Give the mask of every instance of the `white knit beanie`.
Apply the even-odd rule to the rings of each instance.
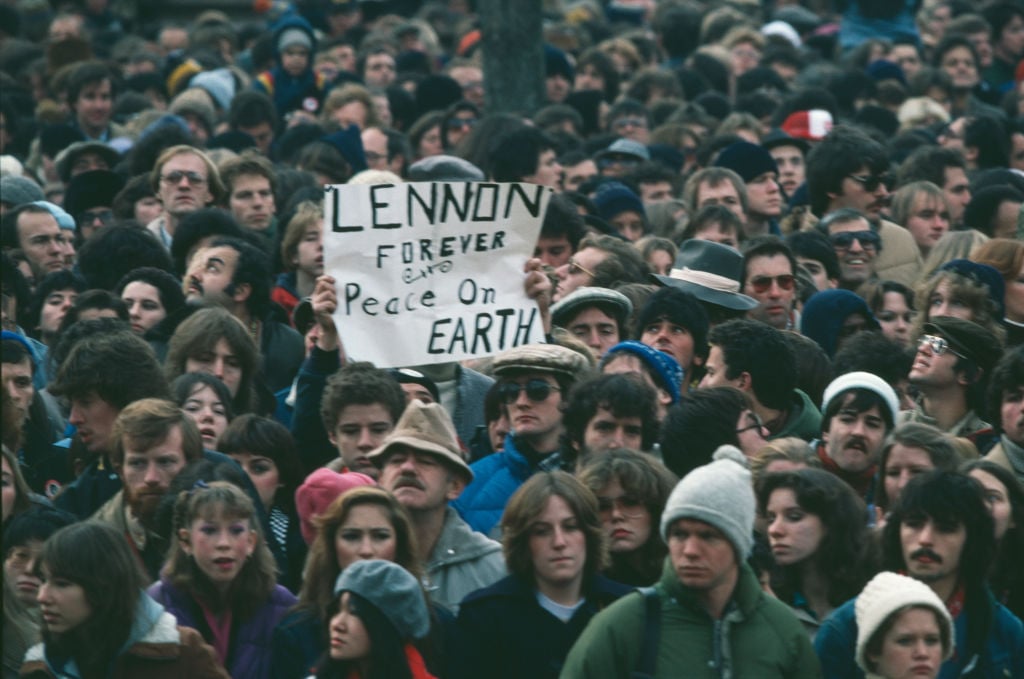
[[[755,498],[752,486],[752,480],[745,456],[738,448],[726,445],[716,450],[711,463],[693,470],[680,481],[669,496],[661,520],[661,533],[664,540],[668,542],[668,528],[680,518],[702,521],[720,530],[734,546],[738,560],[745,560],[752,549],[755,512]]]
[[[850,389],[858,388],[873,392],[879,396],[888,407],[894,422],[898,419],[900,410],[898,398],[893,388],[881,378],[871,373],[860,371],[856,371],[844,374],[832,381],[826,388],[823,394],[822,413],[827,410],[831,401],[840,394]]]
[[[949,612],[937,594],[923,582],[892,572],[882,572],[875,576],[865,587],[856,599],[855,606],[856,621],[858,630],[855,656],[858,666],[866,672],[870,672],[866,655],[868,641],[892,614],[908,606],[922,606],[935,610],[940,625],[945,628],[946,635],[949,640],[949,647],[944,649],[943,660],[951,657],[955,646],[953,624]]]

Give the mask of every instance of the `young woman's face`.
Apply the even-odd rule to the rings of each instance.
[[[220,399],[212,387],[200,383],[182,405],[183,410],[196,424],[199,429],[205,449],[216,450],[219,438],[224,432],[229,424],[226,413],[226,406]]]
[[[998,478],[986,471],[979,469],[970,470],[969,475],[979,481],[985,490],[985,499],[990,512],[994,518],[996,539],[1000,541],[1009,529],[1015,527],[1012,515],[1012,508],[1006,488]]]
[[[231,457],[237,461],[247,473],[256,489],[264,507],[269,511],[273,504],[276,492],[282,485],[278,467],[272,458],[246,452],[232,453]]]
[[[940,281],[928,299],[928,319],[941,316],[954,317],[970,321],[974,321],[974,312],[953,289],[952,285],[948,279]]]
[[[202,517],[194,519],[188,529],[182,529],[179,534],[183,549],[193,557],[199,569],[221,593],[226,590],[238,575],[247,560],[255,552],[257,537],[249,519],[244,519],[225,516],[221,511],[206,517]]]
[[[884,292],[882,308],[875,314],[884,335],[905,347],[910,346],[910,334],[915,312],[910,309],[904,296],[898,292]]]
[[[771,493],[766,508],[767,529],[772,552],[777,563],[784,566],[799,563],[813,556],[817,551],[825,535],[825,528],[819,517],[804,510],[798,503],[794,491],[787,488],[779,488]]]
[[[586,545],[584,533],[577,518],[565,500],[558,496],[551,496],[543,512],[535,519],[530,531],[529,545],[532,557],[535,578],[540,586],[566,587],[574,582],[581,582],[586,559]]]
[[[395,531],[384,508],[374,504],[362,504],[351,508],[345,520],[337,529],[334,542],[339,569],[343,570],[352,563],[359,560],[378,559],[394,561],[397,547],[397,540]]]
[[[329,656],[335,660],[355,660],[367,657],[372,649],[371,641],[363,621],[352,610],[351,596],[349,592],[342,592],[339,610],[330,620],[329,627]]]
[[[41,566],[42,574],[42,583],[38,591],[37,598],[44,627],[49,633],[62,634],[74,629],[89,619],[92,614],[92,608],[88,602],[84,589],[79,585],[63,577],[52,577],[46,564]]]
[[[641,497],[625,491],[617,477],[612,477],[608,484],[597,494],[603,527],[609,539],[609,550],[614,553],[628,553],[641,548],[651,536],[651,516]]]
[[[15,480],[14,473],[5,456],[2,460],[2,477],[0,477],[2,485],[2,522],[5,524],[12,514],[14,505],[17,497],[17,489],[15,485]]]
[[[159,289],[152,285],[143,281],[134,281],[125,286],[121,294],[121,299],[128,308],[131,327],[137,334],[143,334],[168,316],[162,301]]]
[[[23,606],[30,608],[34,608],[38,605],[36,600],[41,582],[40,578],[35,574],[37,561],[42,550],[43,541],[31,539],[24,544],[13,546],[8,550],[4,563],[4,578],[12,587],[16,597]]]
[[[899,614],[894,624],[884,636],[880,653],[872,659],[876,664],[876,673],[889,679],[917,678],[922,677],[932,679],[937,676],[942,662],[942,646],[940,629],[936,613],[928,609],[920,608],[912,608]]]
[[[423,158],[443,153],[443,148],[440,125],[428,129],[420,139],[417,151],[418,157]]]

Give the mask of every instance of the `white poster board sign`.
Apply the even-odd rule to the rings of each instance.
[[[515,346],[545,341],[538,306],[525,295],[523,266],[533,253],[551,190],[533,183],[427,182],[377,185],[333,185],[325,188],[324,271],[335,278],[338,304],[334,319],[346,352],[351,360],[367,360],[382,368],[444,362],[491,355]]]

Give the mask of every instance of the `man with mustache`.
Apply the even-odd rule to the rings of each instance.
[[[851,208],[864,213],[872,231],[880,240],[874,268],[879,278],[913,285],[921,269],[922,261],[920,251],[908,230],[885,219],[890,198],[888,187],[889,160],[884,147],[859,129],[851,126],[837,126],[810,153],[807,159],[806,174],[812,212],[820,218],[840,208]]]
[[[899,411],[898,398],[891,386],[878,376],[865,372],[851,372],[838,377],[827,386],[823,395],[822,436],[815,450],[824,468],[846,482],[863,498],[869,499],[873,494],[877,464],[885,439],[892,430]]]
[[[410,401],[395,428],[378,448],[367,456],[380,470],[379,485],[391,492],[410,513],[421,562],[425,564],[424,585],[433,602],[456,612],[460,601],[469,593],[492,584],[507,575],[500,544],[473,530],[447,503],[457,498],[474,475],[463,457],[451,418],[439,403],[425,404],[415,399]]]
[[[153,533],[157,509],[172,481],[189,463],[200,459],[203,454],[202,439],[194,421],[172,402],[162,399],[148,398],[134,402],[122,410],[114,424],[112,435],[114,446],[109,458],[122,483],[122,489],[96,512],[92,518],[113,525],[130,541],[143,566],[155,578],[163,561],[167,543]]]
[[[995,599],[987,584],[988,570],[996,554],[993,520],[986,503],[984,489],[978,481],[964,474],[946,471],[932,471],[913,478],[903,490],[882,535],[884,569],[906,574],[927,584],[945,603],[954,621],[955,653],[940,667],[939,679],[966,676],[1024,676],[1024,624]],[[862,679],[864,675],[854,662],[857,634],[854,599],[842,605],[825,620],[815,637],[814,646],[822,665],[823,675],[832,679]]]
[[[946,316],[936,316],[923,326],[923,333],[918,340],[917,350],[909,375],[909,382],[918,389],[919,395],[914,409],[903,413],[901,420],[930,424],[953,436],[969,438],[983,454],[996,442],[990,424],[978,415],[986,412],[986,392],[992,370],[1002,355],[1002,347],[997,337],[988,330],[973,322]]]

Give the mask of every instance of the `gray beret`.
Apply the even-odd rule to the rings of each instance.
[[[576,380],[590,368],[589,362],[579,353],[571,349],[555,344],[530,344],[507,350],[496,357],[493,364],[493,372],[499,376],[512,372],[535,372],[560,374]]]
[[[375,607],[389,620],[403,640],[420,639],[426,636],[430,628],[430,621],[424,593],[418,580],[402,567],[390,561],[378,560],[360,560],[351,564],[338,576],[334,589],[335,597],[346,591],[359,595]]]
[[[0,201],[15,206],[39,200],[45,200],[45,196],[41,188],[31,180],[21,176],[5,176],[0,181]]]
[[[553,321],[556,325],[568,322],[577,314],[585,308],[597,305],[614,307],[618,313],[616,315],[624,318],[629,316],[633,309],[631,301],[624,295],[617,291],[601,287],[580,287],[575,290],[552,306],[550,310]],[[625,333],[626,328],[620,328],[620,332]]]
[[[408,170],[408,178],[410,182],[429,181],[484,181],[485,177],[483,172],[475,165],[461,158],[448,155],[437,155],[427,157],[412,164]]]

